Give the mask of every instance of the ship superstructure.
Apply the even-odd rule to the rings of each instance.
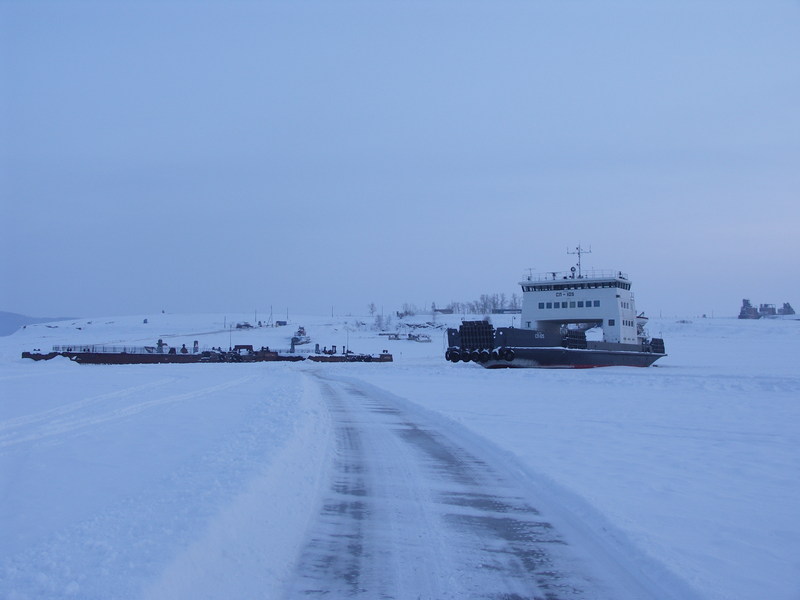
[[[637,317],[634,298],[627,275],[618,271],[593,271],[582,273],[573,270],[568,273],[551,272],[538,275],[530,275],[521,282],[523,301],[521,323],[524,329],[534,329],[548,333],[557,333],[566,325],[576,325],[586,327],[602,327],[603,341],[628,344],[640,343],[641,331],[637,326]]]

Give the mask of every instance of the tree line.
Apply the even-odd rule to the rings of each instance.
[[[489,314],[497,310],[519,310],[521,306],[521,297],[515,293],[509,297],[504,293],[496,293],[494,294],[482,294],[478,299],[471,301],[452,301],[443,307],[433,303],[429,309],[422,309],[412,303],[403,303],[400,309],[395,312],[398,318],[442,311],[451,312],[455,314]],[[368,309],[371,316],[375,316],[377,308],[374,303],[369,303]]]
[[[498,310],[519,310],[521,307],[521,299],[518,294],[514,293],[509,297],[502,293],[496,294],[483,294],[477,299],[472,301],[462,302],[455,301],[448,304],[446,308],[454,313],[469,314],[488,314]]]

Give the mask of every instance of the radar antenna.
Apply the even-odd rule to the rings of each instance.
[[[578,279],[582,278],[581,265],[581,258],[582,254],[587,254],[592,252],[591,247],[587,250],[582,248],[580,244],[575,248],[575,251],[568,250],[567,253],[573,255],[578,255],[577,269],[578,267]]]

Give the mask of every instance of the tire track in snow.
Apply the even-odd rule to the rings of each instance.
[[[563,540],[528,502],[507,475],[497,471],[459,444],[382,398],[373,397],[353,385],[325,380],[321,384],[334,422],[337,453],[331,485],[312,536],[300,558],[295,581],[289,589],[289,597],[422,598],[584,598],[576,577],[559,566],[553,550],[564,546]]]
[[[10,430],[0,434],[0,449],[59,436],[132,416],[157,407],[210,395],[242,384],[256,377],[252,375],[232,380],[216,385],[187,392],[135,403],[101,412],[94,405],[101,401],[133,396],[169,382],[164,380],[130,388],[82,400],[65,407],[61,407],[33,415],[7,421]],[[88,407],[92,409],[88,416],[80,416],[80,411]],[[66,415],[63,419],[57,418]]]
[[[25,415],[0,422],[0,432],[9,429],[38,422],[47,422],[59,417],[90,407],[95,404],[109,400],[123,398],[141,392],[163,386],[176,380],[178,378],[172,377],[122,389],[107,393],[82,399],[77,401],[40,412]]]

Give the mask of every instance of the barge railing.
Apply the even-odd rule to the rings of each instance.
[[[133,354],[168,354],[170,349],[178,353],[200,354],[200,351],[193,353],[191,348],[187,347],[185,353],[178,348],[170,347],[166,347],[159,353],[157,346],[118,346],[96,345],[53,345],[53,351],[58,352],[116,354],[124,353]]]

